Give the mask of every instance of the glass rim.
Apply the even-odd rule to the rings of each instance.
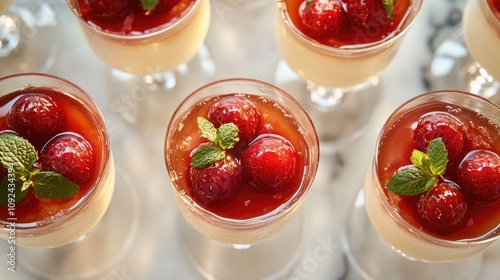
[[[229,218],[214,214],[197,203],[184,191],[171,181],[172,186],[175,191],[182,199],[184,204],[188,207],[190,212],[196,215],[210,218],[210,223],[218,225],[222,227],[236,229],[247,229],[262,226],[287,214],[295,208],[303,199],[313,183],[315,178],[319,162],[320,146],[315,127],[309,115],[299,103],[299,102],[288,93],[272,84],[261,80],[250,78],[227,78],[210,82],[191,92],[180,104],[174,112],[168,124],[165,136],[164,148],[165,161],[169,177],[171,172],[168,153],[170,145],[168,136],[180,118],[183,118],[178,114],[184,112],[187,108],[182,108],[187,102],[196,98],[197,94],[218,85],[238,83],[243,83],[247,85],[260,85],[285,96],[290,103],[287,103],[285,107],[289,111],[290,106],[297,106],[309,127],[306,129],[314,133],[315,142],[309,144],[308,164],[309,168],[304,170],[302,183],[295,193],[284,203],[275,209],[265,214],[250,218],[244,219],[237,219]],[[237,92],[243,94],[253,94],[246,92]],[[308,176],[307,181],[303,179]]]
[[[391,114],[383,125],[376,142],[377,149],[373,159],[373,163],[370,168],[372,168],[377,180],[376,192],[384,208],[396,223],[413,233],[417,238],[422,239],[441,246],[456,247],[467,245],[488,243],[500,237],[500,234],[494,235],[494,233],[500,232],[500,223],[489,231],[482,235],[474,238],[451,240],[436,236],[423,231],[406,220],[399,214],[389,202],[383,190],[384,186],[381,185],[379,180],[378,163],[378,159],[379,151],[378,147],[384,134],[384,128],[388,127],[393,124],[395,120],[399,119],[402,110],[413,103],[431,96],[436,95],[445,96],[449,94],[458,94],[467,96],[476,100],[476,102],[481,102],[486,105],[496,109],[500,112],[500,106],[485,98],[472,93],[460,90],[436,90],[417,95],[406,101],[397,107]],[[444,99],[439,99],[443,102],[451,102],[451,101]]]
[[[500,32],[500,12],[499,10],[497,14],[490,5],[490,1],[486,0],[476,0],[479,1],[480,10],[484,15],[486,20],[492,27],[493,28],[499,32]]]
[[[91,201],[99,194],[101,189],[100,184],[106,179],[104,176],[110,168],[111,151],[108,133],[102,113],[90,95],[80,87],[74,83],[63,78],[54,75],[42,73],[19,73],[0,78],[0,85],[5,82],[15,79],[21,79],[33,77],[62,83],[82,96],[75,96],[75,93],[69,93],[59,88],[55,90],[73,99],[82,106],[87,109],[93,120],[97,126],[96,130],[102,137],[102,151],[100,168],[93,184],[86,193],[59,218],[54,221],[47,222],[51,218],[47,218],[41,221],[31,222],[25,226],[16,222],[16,232],[21,236],[28,236],[40,233],[46,233],[54,231],[63,226],[69,221],[77,217],[88,208]],[[36,88],[43,88],[41,87],[54,88],[50,85],[33,85],[32,80],[27,79],[25,85],[16,89],[19,90],[28,86]],[[4,94],[0,92],[0,96]]]
[[[300,43],[311,46],[327,54],[352,55],[359,55],[368,54],[385,47],[396,43],[398,39],[404,35],[415,20],[422,5],[423,0],[412,0],[411,6],[408,10],[397,28],[399,31],[384,39],[373,43],[336,47],[323,44],[318,42],[306,35],[296,27],[290,17],[286,3],[286,0],[277,0],[278,16],[285,26]]]
[[[86,27],[99,34],[103,36],[117,40],[140,40],[147,39],[154,36],[168,32],[175,32],[184,27],[187,23],[186,21],[194,16],[196,11],[204,0],[193,0],[192,4],[173,22],[168,22],[155,27],[145,32],[138,34],[122,34],[113,32],[109,32],[100,28],[96,24],[91,24],[87,21],[82,18],[81,13],[78,6],[77,0],[65,0],[72,13],[77,17],[78,21]]]

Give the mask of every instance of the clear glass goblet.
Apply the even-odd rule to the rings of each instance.
[[[78,133],[91,143],[95,154],[95,174],[87,190],[81,187],[80,194],[68,199],[54,201],[35,197],[29,194],[19,202],[0,207],[1,217],[8,217],[0,219],[0,245],[13,253],[8,256],[9,266],[16,271],[27,271],[37,276],[49,279],[59,279],[89,277],[96,277],[108,269],[125,254],[136,231],[138,220],[138,207],[136,190],[125,175],[114,163],[104,119],[99,109],[88,94],[70,82],[57,77],[43,74],[24,73],[0,78],[0,98],[2,102],[2,118],[7,118],[8,106],[12,106],[12,102],[5,103],[6,99],[11,99],[13,95],[50,91],[53,96],[64,101],[64,110],[67,117],[67,129],[63,133]]]
[[[35,1],[23,0],[1,0],[0,5],[0,77],[18,73],[33,72],[46,72],[54,64],[59,48],[60,35],[58,17],[57,19],[58,5],[54,1],[48,0]]]
[[[67,0],[68,5],[78,19],[88,44],[96,55],[100,59],[110,68],[108,90],[111,95],[111,111],[126,121],[137,127],[157,132],[162,131],[175,108],[188,92],[209,81],[215,74],[215,66],[204,43],[209,26],[211,11],[209,0],[185,0],[177,2],[177,6],[166,11],[157,11],[163,13],[167,16],[182,8],[183,12],[173,17],[170,21],[143,31],[137,30],[117,32],[104,29],[84,18],[82,1],[76,0]]]
[[[481,267],[484,250],[499,237],[500,219],[500,203],[487,203],[474,201],[467,197],[466,226],[454,232],[438,233],[429,230],[429,225],[422,222],[412,205],[419,205],[420,195],[404,198],[389,191],[386,186],[392,174],[408,164],[412,150],[407,147],[413,143],[413,131],[420,116],[437,112],[444,112],[465,121],[467,138],[457,162],[446,165],[450,170],[444,174],[446,180],[459,182],[454,174],[462,155],[469,153],[469,149],[481,149],[485,147],[499,154],[500,107],[486,99],[470,93],[450,90],[426,93],[411,99],[403,104],[393,112],[384,125],[379,136],[374,157],[365,179],[365,184],[358,194],[347,217],[344,238],[345,251],[356,271],[366,279],[401,279],[413,273],[424,279],[476,279]],[[485,211],[489,222],[482,225],[475,211]]]
[[[462,90],[476,94],[498,103],[500,102],[500,61],[497,54],[497,50],[500,46],[500,11],[493,6],[493,2],[488,0],[470,0],[465,3],[462,13],[461,22],[451,30],[447,36],[441,40],[435,50],[430,64],[427,70],[426,75],[430,90],[449,89]]]
[[[212,82],[195,91],[184,100],[175,112],[167,129],[165,143],[165,157],[167,169],[172,183],[174,198],[183,217],[180,228],[183,232],[181,241],[186,255],[201,274],[210,279],[273,279],[284,276],[298,259],[300,255],[304,230],[301,215],[301,205],[315,177],[319,159],[319,145],[313,124],[304,110],[290,95],[269,84],[258,80],[237,78]],[[189,189],[189,168],[186,164],[186,154],[199,140],[199,134],[196,124],[197,116],[207,110],[214,100],[228,94],[232,96],[243,96],[257,102],[256,109],[262,112],[260,128],[282,127],[289,137],[282,136],[292,141],[301,159],[297,161],[302,171],[298,172],[297,190],[293,189],[285,194],[257,195],[246,189],[246,182],[242,182],[242,195],[229,205],[224,215],[204,206],[192,197]],[[230,216],[246,211],[253,211],[242,218]]]
[[[381,85],[379,75],[393,59],[406,33],[419,12],[422,0],[412,0],[407,11],[402,11],[399,24],[392,33],[382,39],[369,43],[356,43],[357,39],[351,44],[336,47],[319,42],[306,35],[296,24],[296,19],[305,5],[299,0],[279,0],[275,26],[277,47],[282,59],[276,71],[275,78],[275,84],[294,95],[308,112],[315,123],[321,143],[325,149],[337,149],[344,143],[349,143],[363,132],[364,126],[368,121],[381,96]],[[383,30],[378,22],[372,22],[370,28],[366,31],[359,29],[359,38],[379,33]]]

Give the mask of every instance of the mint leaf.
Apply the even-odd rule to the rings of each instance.
[[[78,192],[79,188],[78,186],[62,175],[55,172],[49,171],[41,171],[34,174],[31,178],[35,195],[40,198],[52,199],[56,199],[56,200],[69,198]]]
[[[40,198],[55,199],[63,199],[68,198],[77,193],[80,188],[62,175],[51,171],[42,171],[33,167],[38,158],[37,152],[31,143],[24,138],[11,134],[0,134],[0,163],[7,169],[9,174],[0,182],[0,205],[4,205],[9,203],[9,198],[14,198],[16,204],[20,202],[26,195],[30,187],[33,187],[35,195]]]
[[[213,163],[223,160],[225,156],[225,152],[218,147],[210,145],[204,145],[196,149],[196,150],[193,155],[191,163],[191,166],[197,168],[203,168]]]
[[[143,9],[147,12],[149,12],[153,10],[159,2],[159,0],[141,0],[141,5],[142,3]]]
[[[381,0],[382,3],[385,9],[388,16],[392,19],[394,18],[394,0]]]
[[[427,149],[427,153],[429,156],[431,164],[430,167],[431,172],[436,175],[441,176],[445,173],[446,168],[448,161],[448,153],[446,149],[445,144],[443,143],[441,138],[436,138],[430,142]]]
[[[198,117],[197,120],[198,127],[200,131],[202,137],[213,143],[217,141],[218,134],[217,130],[211,122],[206,119],[202,117]]]
[[[238,135],[239,131],[238,127],[234,124],[232,123],[228,123],[220,126],[217,133],[219,140],[219,144],[222,149],[225,150],[233,148],[235,144],[239,141]]]
[[[432,188],[436,182],[434,177],[430,174],[421,171],[416,168],[407,168],[393,175],[385,187],[394,193],[406,196],[410,196],[422,193]]]
[[[4,167],[6,169],[13,168],[18,176],[17,180],[27,175],[38,158],[37,153],[33,145],[25,139],[15,135],[11,134],[0,134],[0,162]]]
[[[411,161],[416,168],[423,171],[424,170],[430,170],[430,160],[429,156],[421,151],[417,150],[414,150],[412,153],[411,157]]]
[[[214,145],[204,145],[196,149],[192,157],[191,166],[197,168],[202,168],[218,161],[224,160],[225,156],[225,151],[234,147],[239,140],[238,136],[239,130],[235,124],[231,123],[222,124],[218,129],[209,121],[202,117],[197,117],[197,124],[201,134],[201,137],[206,139]]]
[[[11,177],[7,175],[2,180],[0,184],[0,206],[4,206],[9,204],[9,202],[14,201],[15,204],[19,202],[26,197],[27,193],[27,189],[23,190],[23,180],[16,180]]]
[[[441,138],[436,138],[430,142],[427,148],[427,153],[417,150],[412,150],[411,161],[415,167],[407,168],[398,172],[392,176],[386,186],[386,188],[396,194],[408,196],[420,194],[431,189],[436,185],[437,181],[445,172],[448,161],[448,154],[444,143],[443,143]]]

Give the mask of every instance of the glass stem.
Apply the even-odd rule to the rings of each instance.
[[[174,89],[177,83],[177,79],[175,71],[168,71],[170,72],[152,74],[144,75],[143,78],[143,82],[146,88],[150,90],[166,90],[168,91]]]
[[[317,85],[309,81],[307,84],[308,89],[312,103],[321,109],[329,110],[333,110],[337,108],[342,105],[347,90],[344,88],[330,88]]]
[[[20,24],[16,17],[8,14],[0,15],[0,57],[6,57],[16,50],[20,44],[21,35],[21,31]]]
[[[490,98],[497,95],[500,89],[500,83],[493,78],[478,62],[473,62],[465,67],[465,72],[468,83],[468,87],[470,92],[481,96],[486,98]]]

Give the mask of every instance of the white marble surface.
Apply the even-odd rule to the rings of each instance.
[[[126,253],[98,277],[94,276],[87,279],[201,279],[184,258],[179,242],[179,213],[173,200],[163,158],[163,130],[153,132],[136,128],[122,121],[113,111],[111,106],[113,99],[105,89],[107,67],[95,57],[86,44],[75,18],[61,0],[59,14],[62,38],[59,54],[54,65],[48,72],[72,81],[90,93],[100,107],[108,123],[113,151],[118,168],[128,175],[138,191],[138,207],[133,209],[138,216],[138,224],[131,245],[126,248]],[[431,53],[429,37],[436,31],[436,22],[445,19],[446,8],[455,5],[451,0],[424,1],[421,12],[408,33],[397,56],[382,75],[383,96],[363,136],[343,150],[340,156],[323,153],[317,178],[304,204],[306,241],[302,257],[289,275],[288,279],[362,279],[346,262],[342,254],[340,235],[342,231],[346,212],[351,206],[354,197],[362,185],[365,172],[370,162],[378,132],[386,118],[396,107],[409,98],[426,91],[421,72],[429,62]],[[274,83],[275,72],[280,59],[275,47],[273,30],[274,24],[275,2],[270,0],[261,7],[252,9],[243,5],[244,0],[212,0],[212,21],[206,44],[214,60],[217,71],[213,79],[233,77],[251,77]],[[498,279],[500,256],[500,241],[487,250],[484,264],[478,279],[490,280]],[[43,279],[27,271],[19,259],[17,273],[8,272],[5,260],[5,253],[0,253],[0,279]],[[315,254],[325,242],[333,244],[325,258],[318,259]],[[201,85],[194,76],[189,86],[193,89]],[[6,242],[0,240],[0,252],[6,252]],[[403,279],[420,279],[418,275],[409,275]],[[99,254],[98,250],[87,255]]]

